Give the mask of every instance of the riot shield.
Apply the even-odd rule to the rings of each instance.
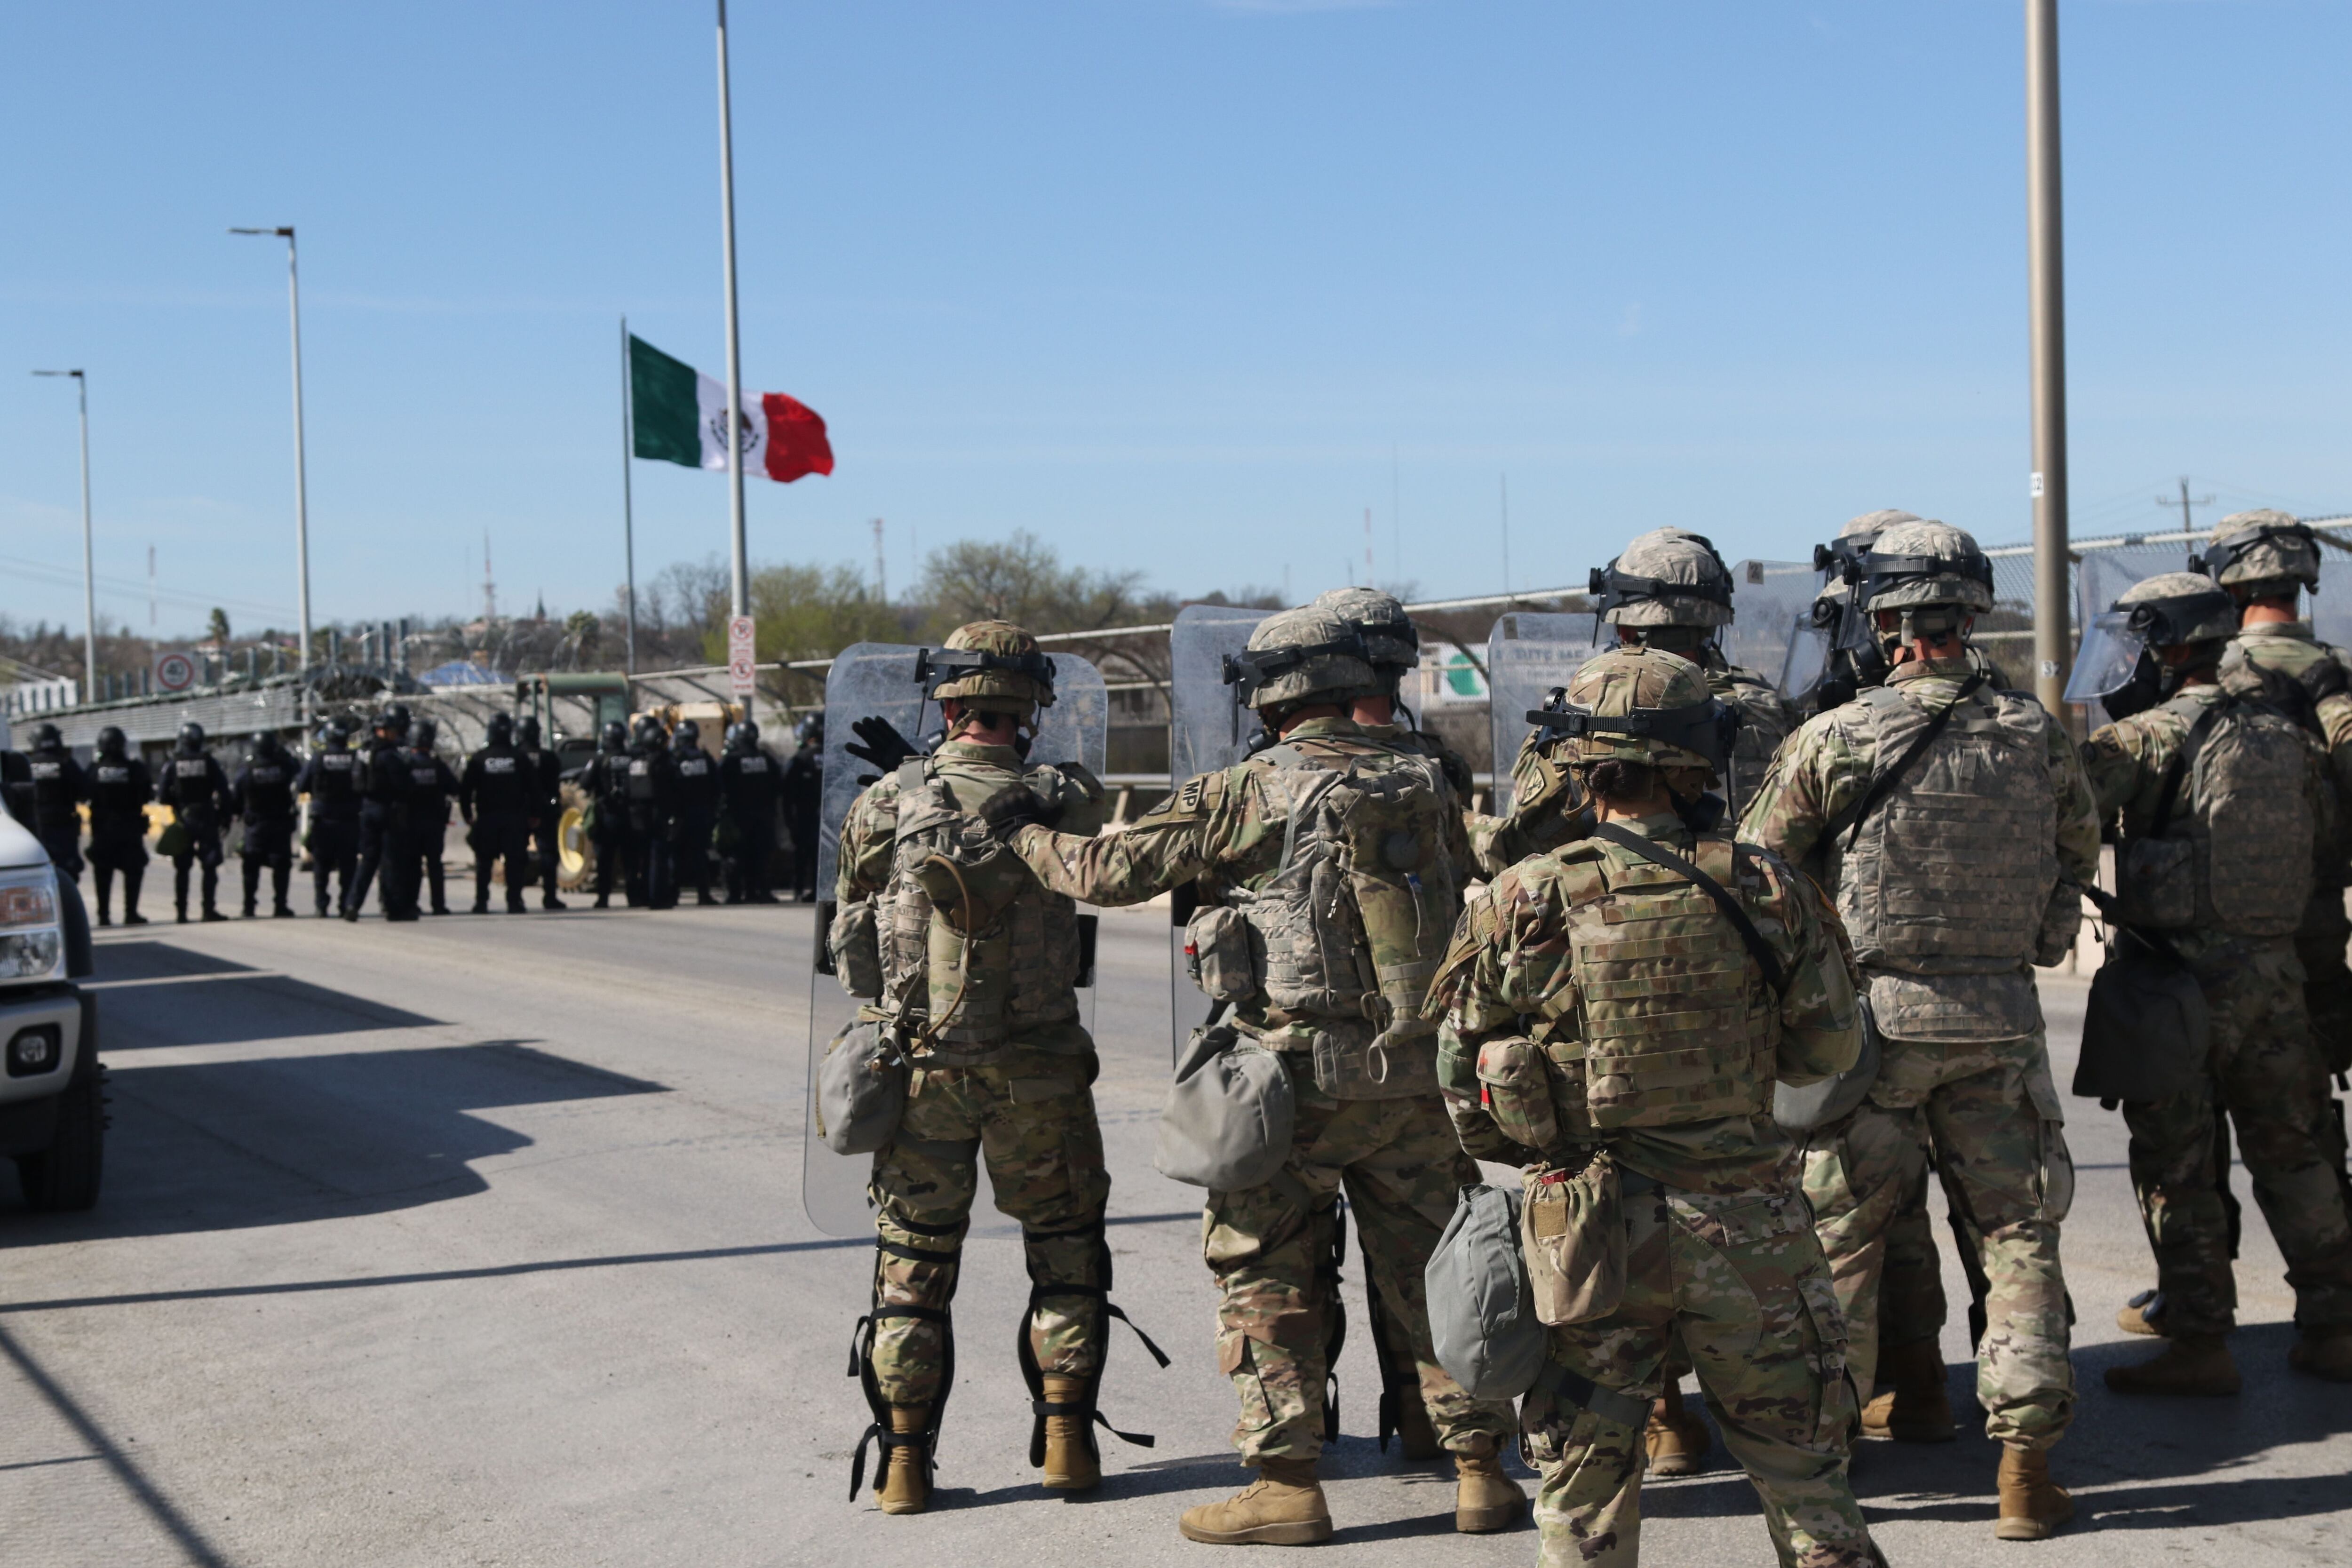
[[[1490,632],[1486,650],[1495,795],[1492,809],[1495,816],[1508,816],[1512,803],[1512,772],[1529,728],[1525,714],[1541,706],[1553,689],[1566,687],[1581,663],[1596,650],[1596,640],[1597,616],[1592,614],[1513,612],[1500,616]]]
[[[1234,765],[1244,758],[1251,736],[1260,728],[1255,713],[1234,702],[1234,689],[1223,680],[1223,659],[1244,651],[1255,626],[1273,612],[1245,607],[1195,604],[1180,609],[1171,632],[1171,786],[1193,777]],[[1191,884],[1171,894],[1170,1010],[1172,1061],[1180,1055],[1192,1031],[1206,1020],[1212,1003],[1190,978],[1183,952],[1185,928],[1196,905]]]
[[[1780,681],[1784,695],[1795,695],[1785,683],[1794,663],[1799,662],[1798,648],[1812,644],[1811,608],[1824,575],[1809,563],[1750,560],[1735,563],[1731,569],[1734,622],[1719,630],[1717,641],[1729,663],[1753,671],[1768,682]],[[1819,656],[1825,661],[1826,647]]]
[[[872,1210],[866,1195],[872,1157],[837,1155],[824,1146],[814,1127],[816,1068],[830,1043],[855,1017],[859,1003],[842,990],[830,970],[824,938],[835,910],[838,845],[843,824],[859,795],[880,775],[874,765],[846,751],[860,741],[852,727],[863,718],[880,717],[909,742],[929,749],[941,722],[938,708],[916,679],[919,647],[860,642],[837,655],[827,676],[819,847],[816,938],[810,980],[803,1115],[803,1202],[807,1216],[824,1233],[845,1237],[872,1234]],[[1108,699],[1100,672],[1081,656],[1054,652],[1055,702],[1043,710],[1030,758],[1036,763],[1077,762],[1099,775],[1107,761]],[[971,1236],[1018,1237],[1019,1226],[998,1214],[983,1168],[971,1229]],[[1090,988],[1081,992],[1082,1018],[1091,1028],[1094,995]]]

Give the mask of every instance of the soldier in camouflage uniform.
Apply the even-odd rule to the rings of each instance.
[[[1991,608],[1991,568],[1968,533],[1936,521],[1892,524],[1874,542],[1859,592],[1892,667],[1886,684],[1810,721],[1787,743],[1742,824],[1741,836],[1812,869],[1832,889],[1867,981],[1867,1002],[1885,1046],[1880,1069],[1862,1105],[1810,1135],[1804,1183],[1853,1333],[1856,1384],[1890,1388],[1887,1423],[1948,1437],[1951,1426],[1936,1321],[1906,1322],[1911,1337],[1878,1347],[1874,1311],[1890,1230],[1934,1158],[1978,1250],[1988,1289],[1977,1386],[1989,1436],[2000,1441],[1999,1538],[2042,1539],[2072,1518],[2072,1500],[2048,1479],[2047,1453],[2070,1423],[2075,1404],[2058,1234],[2074,1184],[2032,970],[2063,959],[2080,924],[2080,891],[2097,871],[2098,825],[2074,747],[2058,722],[2027,695],[1993,689],[1967,647],[1974,616]]]
[[[1634,646],[1601,653],[1578,669],[1559,719],[1563,748],[1596,810],[1591,836],[1509,869],[1468,904],[1432,994],[1446,1011],[1439,1077],[1465,1152],[1527,1168],[1528,1232],[1538,1237],[1570,1228],[1546,1219],[1545,1194],[1595,1174],[1617,1186],[1625,1247],[1623,1295],[1612,1309],[1549,1331],[1549,1366],[1521,1405],[1522,1441],[1543,1472],[1537,1510],[1546,1568],[1629,1568],[1638,1558],[1643,1431],[1675,1348],[1693,1358],[1727,1444],[1755,1485],[1781,1563],[1847,1568],[1880,1562],[1847,1480],[1846,1433],[1855,1413],[1842,1312],[1794,1172],[1789,1138],[1769,1114],[1773,1078],[1807,1083],[1852,1067],[1861,1040],[1853,977],[1833,916],[1816,886],[1778,858],[1691,821],[1729,749],[1727,716],[1698,668],[1664,651]]]
[[[2108,1386],[2125,1393],[2229,1395],[2242,1385],[2224,1338],[2235,1325],[2231,1244],[2217,1178],[2217,1102],[2235,1121],[2240,1153],[2296,1290],[2294,1368],[2336,1381],[2352,1381],[2352,1238],[2331,1131],[2326,1074],[2305,1017],[2296,933],[2312,884],[2334,869],[2336,804],[2320,746],[2257,668],[2236,654],[2237,607],[2202,575],[2174,572],[2144,581],[2117,600],[2161,669],[2163,702],[2103,727],[2084,744],[2083,756],[2103,815],[2120,814],[2118,921],[2161,932],[2191,964],[2210,1011],[2210,1071],[2167,1100],[2125,1104],[2132,1175],[2158,1268],[2158,1295],[2125,1310],[2169,1342],[2153,1360],[2107,1370]]]
[[[1458,1149],[1436,1090],[1434,1027],[1421,1007],[1459,900],[1446,837],[1459,829],[1460,805],[1433,759],[1370,734],[1347,715],[1355,695],[1376,685],[1361,638],[1328,611],[1310,606],[1270,616],[1256,628],[1237,670],[1243,693],[1277,741],[1231,769],[1193,777],[1129,830],[1096,840],[1052,831],[1013,809],[995,814],[1009,844],[1055,892],[1104,905],[1130,905],[1199,879],[1208,893],[1187,939],[1223,957],[1234,1025],[1288,1064],[1297,1105],[1291,1152],[1278,1174],[1255,1189],[1210,1193],[1203,1225],[1203,1256],[1220,1289],[1218,1356],[1241,1401],[1234,1444],[1260,1479],[1229,1500],[1188,1510],[1180,1525],[1188,1539],[1213,1543],[1302,1543],[1328,1539],[1332,1524],[1318,1478],[1339,1193],[1344,1186],[1364,1239],[1365,1262],[1395,1330],[1410,1342],[1423,1406],[1457,1469],[1456,1529],[1476,1532],[1505,1529],[1523,1512],[1526,1499],[1500,1468],[1500,1440],[1511,1426],[1508,1404],[1475,1402],[1436,1363],[1428,1323],[1423,1271],[1464,1184],[1476,1181],[1475,1166]]]
[[[1108,1182],[1090,1088],[1098,1066],[1073,991],[1080,964],[1075,906],[991,842],[974,810],[1010,786],[1053,796],[1069,832],[1092,833],[1103,816],[1101,786],[1077,765],[1025,766],[1023,740],[1053,696],[1051,665],[1027,633],[1004,622],[977,622],[950,635],[936,688],[948,736],[932,756],[911,758],[868,787],[847,814],[839,841],[838,910],[829,936],[845,986],[879,977],[860,1015],[895,1030],[910,1061],[904,1117],[891,1142],[876,1155],[871,1184],[878,1240],[872,1314],[859,1325],[863,1373],[885,1459],[877,1483],[885,1513],[921,1512],[928,1505],[933,1446],[955,1365],[950,1310],[982,1158],[1001,1209],[1021,1223],[1032,1291],[1020,1355],[1042,1427],[1031,1443],[1047,1489],[1083,1492],[1100,1482],[1092,1427],[1108,1327],[1111,1260],[1103,1228]]]

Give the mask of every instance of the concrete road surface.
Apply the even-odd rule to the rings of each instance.
[[[102,933],[100,982],[114,1114],[105,1198],[89,1216],[36,1216],[0,1194],[0,1564],[23,1565],[680,1564],[1043,1565],[1224,1562],[1175,1534],[1175,1513],[1239,1483],[1227,1438],[1234,1405],[1212,1358],[1212,1294],[1197,1256],[1197,1194],[1153,1173],[1148,1153],[1167,1057],[1164,914],[1106,915],[1097,1018],[1118,1300],[1175,1358],[1160,1372],[1118,1330],[1104,1405],[1119,1426],[1158,1434],[1151,1450],[1108,1445],[1106,1487],[1087,1500],[1047,1500],[1024,1462],[1030,1418],[1011,1344],[1026,1287],[1016,1246],[975,1242],[957,1304],[961,1352],[934,1513],[892,1520],[846,1495],[850,1449],[868,1417],[845,1367],[852,1321],[866,1301],[870,1247],[821,1235],[802,1214],[800,1130],[810,917],[798,908],[435,919],[406,928],[302,920]],[[2150,1279],[2115,1117],[2074,1102],[2081,1194],[2065,1236],[2084,1402],[2055,1465],[2084,1509],[2074,1534],[2034,1547],[1991,1540],[1993,1449],[1973,1433],[1942,1447],[1864,1445],[1856,1484],[1895,1563],[2342,1563],[2352,1561],[2352,1391],[2292,1375],[2283,1267],[2251,1202],[2240,1279],[2246,1394],[2233,1401],[2128,1403],[2106,1395],[2098,1371],[2149,1349],[2113,1328],[2116,1305]],[[1355,1335],[1342,1368],[1345,1435],[1327,1464],[1340,1561],[1424,1564],[1530,1564],[1536,1536],[1454,1536],[1447,1472],[1382,1457],[1370,1439],[1377,1391],[1352,1266]],[[1749,1489],[1717,1468],[1646,1492],[1648,1562],[1764,1565],[1772,1560]],[[2044,986],[2064,1083],[2083,986]],[[1970,1412],[1964,1323],[1944,1336],[1956,1404]]]

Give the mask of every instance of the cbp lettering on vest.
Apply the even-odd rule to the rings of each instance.
[[[413,784],[412,766],[404,748],[411,720],[405,704],[391,704],[372,720],[372,736],[360,768],[359,859],[357,876],[342,909],[342,919],[356,922],[371,887],[382,879],[377,900],[383,918],[389,921],[415,921],[415,857],[405,855],[408,802]]]
[[[2287,1358],[2294,1369],[2335,1382],[2352,1382],[2352,1244],[2324,1065],[2303,1011],[2303,970],[2295,952],[2312,887],[2339,873],[2337,805],[2321,744],[2305,725],[2306,688],[2242,656],[2232,597],[2203,574],[2173,572],[2140,582],[2093,623],[2078,668],[2107,679],[2075,682],[2116,717],[2085,742],[2082,756],[2102,815],[2120,820],[2115,921],[2136,931],[2155,932],[2189,964],[2210,1018],[2209,1068],[2168,1098],[2124,1103],[2132,1176],[2157,1255],[2158,1288],[2126,1305],[2118,1321],[2129,1331],[2163,1334],[2168,1345],[2152,1360],[2106,1369],[2108,1386],[2131,1394],[2230,1395],[2242,1384],[2225,1338],[2234,1328],[2234,1231],[2216,1170],[2229,1159],[2217,1108],[2235,1124],[2238,1149],[2287,1267],[2298,1337]]]
[[[483,915],[489,911],[489,890],[495,867],[503,862],[508,913],[527,913],[525,892],[529,880],[526,861],[531,810],[542,790],[530,758],[515,746],[514,720],[510,714],[497,713],[487,723],[486,744],[468,758],[457,792],[460,814],[468,825],[467,841],[474,850],[476,891],[471,912]]]
[[[771,871],[777,847],[777,821],[783,767],[761,743],[758,725],[748,719],[729,728],[726,752],[718,763],[719,790],[724,810],[732,827],[734,844],[727,861],[728,902],[777,903],[771,886]]]
[[[266,868],[273,874],[273,918],[290,918],[296,913],[287,899],[292,868],[293,835],[298,815],[296,797],[297,765],[273,730],[257,733],[248,756],[231,784],[231,795],[243,825],[242,866],[244,918],[256,918],[261,871]]]
[[[1465,1151],[1526,1170],[1522,1233],[1537,1315],[1549,1326],[1547,1368],[1519,1407],[1520,1438],[1543,1476],[1536,1509],[1546,1563],[1636,1563],[1646,1428],[1677,1342],[1692,1362],[1758,1494],[1780,1562],[1853,1568],[1879,1563],[1847,1475],[1847,1430],[1856,1412],[1835,1292],[1792,1171],[1789,1138],[1769,1114],[1774,1078],[1803,1083],[1847,1069],[1857,1058],[1860,1025],[1850,960],[1820,889],[1786,862],[1721,830],[1712,788],[1731,752],[1735,720],[1696,665],[1663,650],[1633,644],[1583,662],[1557,704],[1529,718],[1557,731],[1595,820],[1590,836],[1508,869],[1466,907],[1431,993],[1445,1012],[1438,1077]]]
[[[1325,1391],[1339,1320],[1338,1201],[1343,1186],[1364,1235],[1365,1265],[1391,1320],[1412,1346],[1423,1400],[1439,1444],[1456,1459],[1455,1528],[1475,1533],[1507,1528],[1526,1507],[1497,1458],[1512,1423],[1508,1404],[1474,1401],[1435,1361],[1420,1279],[1464,1184],[1476,1181],[1475,1165],[1457,1148],[1437,1089],[1435,1024],[1422,1006],[1456,906],[1462,803],[1433,756],[1369,733],[1349,715],[1357,696],[1380,686],[1362,637],[1330,610],[1310,605],[1267,617],[1226,676],[1265,726],[1268,740],[1237,767],[1192,778],[1126,833],[1084,839],[1028,821],[1016,795],[988,813],[1013,848],[1049,889],[1101,905],[1126,906],[1204,878],[1221,890],[1188,927],[1188,946],[1223,955],[1213,970],[1238,1029],[1284,1059],[1297,1103],[1291,1151],[1276,1177],[1253,1189],[1209,1194],[1207,1260],[1220,1292],[1218,1356],[1242,1405],[1233,1441],[1260,1479],[1232,1499],[1187,1511],[1179,1527],[1189,1539],[1213,1543],[1297,1543],[1328,1539],[1333,1527],[1318,1469],[1327,1434]]]
[[[124,925],[148,924],[137,910],[140,888],[149,858],[145,841],[148,829],[146,805],[155,795],[150,771],[143,761],[129,753],[125,732],[115,725],[101,728],[89,777],[91,832],[89,857],[94,879],[99,925],[111,925],[110,905],[113,877],[120,871],[123,880]]]
[[[2047,1454],[2072,1421],[2075,1402],[2059,1234],[2074,1186],[2032,968],[2060,962],[2070,949],[2098,862],[2097,821],[2074,750],[2057,721],[2027,694],[1995,688],[1968,647],[1976,616],[1992,608],[1991,566],[1965,531],[1927,521],[1891,523],[1870,548],[1851,584],[1890,668],[1885,683],[1809,721],[1785,743],[1741,825],[1741,837],[1811,869],[1832,889],[1867,982],[1865,1002],[1884,1052],[1860,1105],[1808,1133],[1805,1185],[1852,1331],[1854,1381],[1872,1397],[1863,1430],[1905,1440],[1948,1441],[1952,1427],[1938,1338],[1945,1309],[1919,1193],[1932,1146],[1978,1299],[1979,1395],[1989,1436],[2001,1443],[1996,1537],[2041,1540],[2072,1518],[2072,1500],[2049,1479]],[[1890,1255],[1931,1260],[1901,1279],[1881,1274]]]
[[[630,838],[635,852],[629,864],[630,901],[655,910],[674,909],[677,900],[674,837],[677,795],[677,765],[659,719],[647,715],[637,719],[625,766],[624,784]]]
[[[181,725],[173,753],[164,762],[159,797],[173,810],[180,840],[173,859],[175,903],[179,923],[187,923],[191,866],[201,866],[201,918],[208,922],[226,919],[216,908],[218,869],[223,861],[222,829],[233,805],[227,775],[206,749],[204,727],[193,721]]]
[[[64,879],[78,879],[84,866],[79,847],[80,821],[78,807],[89,798],[87,779],[81,767],[64,745],[58,726],[46,721],[34,728],[32,748],[26,756],[33,805],[32,827]]]
[[[296,780],[296,789],[310,799],[311,813],[307,842],[312,858],[315,909],[320,918],[341,913],[350,907],[359,853],[361,802],[359,784],[360,756],[350,746],[355,725],[350,718],[337,715],[322,727],[318,746],[307,758]],[[331,889],[338,894],[331,902]]]
[[[525,714],[516,725],[516,747],[525,760],[526,773],[531,785],[530,799],[530,829],[541,889],[541,910],[558,912],[567,908],[558,896],[561,854],[562,768],[560,754],[543,746],[539,718]]]
[[[681,891],[688,885],[696,889],[698,906],[712,906],[710,854],[718,811],[718,763],[700,746],[698,723],[682,719],[671,739],[676,794],[673,833],[676,847],[677,884]]]
[[[1027,633],[1005,622],[970,623],[914,663],[926,697],[940,703],[947,737],[932,755],[908,755],[861,794],[842,825],[832,942],[837,973],[866,1002],[860,1019],[886,1026],[912,1066],[901,1124],[873,1162],[877,1244],[872,1310],[855,1352],[885,1460],[876,1483],[885,1514],[919,1513],[929,1506],[933,1453],[955,1366],[951,1303],[982,1160],[1002,1210],[1021,1224],[1031,1291],[1016,1351],[1036,1415],[1029,1450],[1049,1490],[1088,1491],[1100,1484],[1100,1460],[1093,1435],[1110,1321],[1111,1256],[1103,1224],[1109,1185],[1090,1088],[1098,1066],[1075,996],[1082,956],[1076,905],[990,837],[979,807],[1014,797],[1068,826],[1067,842],[1086,842],[1101,820],[1102,787],[1081,765],[1025,762],[1039,708],[1054,701],[1054,665]]]
[[[628,788],[629,745],[626,726],[618,720],[606,721],[601,732],[599,747],[581,779],[594,812],[590,840],[594,853],[594,909],[607,909],[612,889],[617,881],[625,888],[627,902],[633,907],[642,902],[637,879],[628,869],[635,853],[635,839],[630,828]]]

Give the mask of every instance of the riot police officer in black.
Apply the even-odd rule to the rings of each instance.
[[[84,866],[79,847],[80,821],[78,807],[89,796],[85,773],[63,743],[60,731],[55,723],[43,722],[33,730],[33,747],[26,759],[30,777],[35,831],[61,875],[69,879],[78,879]]]
[[[235,804],[226,772],[206,749],[204,727],[193,721],[181,725],[174,752],[163,765],[159,798],[173,809],[179,844],[173,854],[175,908],[179,923],[187,923],[191,865],[201,866],[201,919],[209,922],[226,919],[216,908],[218,871],[224,858],[222,828]]]
[[[516,726],[516,745],[526,764],[525,775],[530,785],[529,798],[530,835],[536,852],[542,891],[542,910],[562,910],[567,907],[557,895],[561,866],[562,763],[558,753],[542,746],[540,721],[534,716],[525,715]]]
[[[431,914],[451,914],[446,897],[444,851],[453,797],[459,792],[459,779],[437,755],[437,723],[429,718],[415,721],[408,754],[413,785],[408,820],[410,834],[406,850],[413,867],[408,882],[412,891],[429,882]]]
[[[698,906],[712,906],[710,854],[719,803],[718,763],[700,746],[698,723],[682,719],[672,737],[672,753],[676,773],[676,806],[673,819],[677,862],[675,871],[679,897],[689,884],[696,889]]]
[[[595,855],[594,909],[606,909],[614,881],[622,881],[632,907],[639,901],[635,877],[628,870],[635,851],[629,826],[627,772],[630,760],[626,728],[620,721],[609,721],[602,730],[599,749],[583,773],[583,782],[590,797],[594,814],[591,837]]]
[[[265,866],[273,873],[273,918],[292,918],[296,912],[287,899],[292,867],[292,840],[297,820],[296,783],[298,769],[275,731],[264,730],[256,736],[250,753],[231,784],[232,797],[244,826],[242,854],[243,918],[256,918],[260,874]]]
[[[310,822],[306,843],[312,858],[316,913],[322,918],[341,912],[351,901],[359,848],[359,756],[349,745],[353,728],[351,720],[338,716],[321,729],[319,746],[305,762],[296,780],[296,790],[310,800]],[[331,904],[331,880],[336,880],[341,898]]]
[[[95,888],[99,925],[110,926],[110,898],[114,875],[119,871],[123,879],[124,925],[142,925],[148,922],[137,911],[140,890],[148,859],[146,804],[154,797],[153,783],[145,763],[129,753],[124,731],[111,724],[100,731],[95,756],[88,772],[91,830],[89,855]]]
[[[806,716],[799,725],[797,749],[784,765],[782,789],[793,843],[793,859],[795,897],[803,901],[814,901],[817,897],[816,880],[819,847],[819,822],[823,798],[824,716],[820,713]]]
[[[514,722],[510,714],[494,714],[487,727],[487,743],[468,758],[458,785],[458,811],[469,826],[467,839],[474,851],[476,886],[473,913],[488,914],[493,865],[503,860],[509,913],[527,913],[525,898],[530,810],[538,788],[530,760],[514,746]]]
[[[629,828],[635,852],[629,865],[631,902],[658,910],[676,907],[677,894],[672,837],[677,798],[677,772],[661,721],[648,714],[637,720],[628,753],[625,787]]]
[[[782,765],[759,742],[758,725],[747,720],[728,730],[726,752],[718,764],[722,805],[732,828],[733,847],[727,869],[728,902],[777,903],[770,885],[771,868],[776,847],[777,813],[782,780]]]
[[[360,795],[358,870],[343,905],[342,919],[357,921],[372,884],[379,882],[378,905],[386,921],[415,920],[415,888],[404,885],[415,860],[401,854],[406,836],[406,808],[412,785],[411,768],[403,745],[410,720],[405,705],[394,704],[376,716],[359,772]]]

